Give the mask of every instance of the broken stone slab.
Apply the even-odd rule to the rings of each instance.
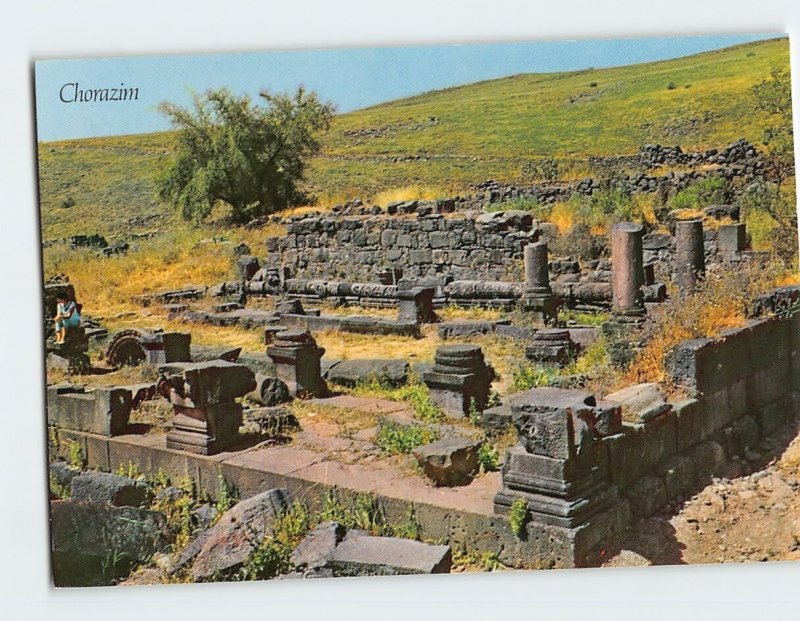
[[[71,481],[71,499],[77,501],[85,501],[108,504],[116,506],[125,506],[138,507],[143,505],[148,500],[148,491],[145,485],[133,479],[115,474],[103,472],[86,472],[74,477]]]
[[[292,553],[290,559],[293,565],[300,570],[314,569],[323,567],[335,549],[344,538],[346,533],[346,527],[332,520],[321,524],[305,536]]]
[[[473,440],[463,437],[449,436],[432,443],[418,447],[413,450],[413,455],[429,479],[437,486],[457,486],[469,484],[477,473],[479,468],[478,454],[482,441]]]
[[[283,489],[275,488],[239,502],[225,513],[217,524],[208,531],[208,535],[192,566],[191,573],[194,580],[202,580],[235,571],[245,563],[253,551],[271,530],[273,522],[287,507],[288,492]]]
[[[407,383],[410,367],[407,361],[398,359],[355,359],[341,361],[329,367],[323,374],[323,378],[343,386],[353,387],[358,384],[372,380],[377,380],[392,386],[400,386]]]
[[[156,552],[164,550],[167,545],[166,519],[158,512],[132,507],[119,507],[83,501],[62,500],[50,502],[50,517],[54,581],[56,586],[91,586],[112,584],[114,580],[127,575],[133,565],[146,561]]]
[[[224,360],[230,362],[237,362],[242,348],[240,347],[214,346],[206,346],[192,345],[190,349],[192,362],[206,362],[216,360]]]
[[[334,576],[358,576],[450,573],[452,565],[452,555],[450,547],[445,545],[431,545],[407,539],[384,537],[364,536],[348,537],[334,549],[325,566],[332,570]]]
[[[644,383],[631,386],[605,396],[604,400],[611,403],[618,404],[622,409],[622,418],[628,421],[639,423],[644,423],[670,410],[671,406],[666,401],[665,397],[657,383]]]
[[[253,373],[248,367],[218,359],[199,363],[175,363],[159,367],[169,388],[169,400],[175,405],[191,408],[203,408],[216,404],[230,402],[255,389],[255,378]]]
[[[491,321],[475,320],[457,320],[442,322],[437,326],[437,330],[439,338],[445,340],[452,338],[465,337],[472,337],[472,336],[489,334],[495,332],[495,322]]]

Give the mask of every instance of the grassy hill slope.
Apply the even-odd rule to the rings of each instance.
[[[324,153],[313,162],[307,185],[324,200],[374,196],[382,191],[408,186],[425,195],[446,194],[487,178],[519,180],[524,162],[546,155],[577,162],[589,155],[633,153],[644,143],[678,144],[691,149],[722,146],[742,137],[758,142],[766,120],[754,110],[750,86],[768,77],[771,69],[789,67],[789,48],[787,38],[743,45],[673,60],[614,68],[547,74],[525,74],[431,92],[338,116],[325,139]],[[168,133],[43,143],[39,145],[40,190],[44,239],[97,231],[103,234],[149,228],[167,215],[154,194],[154,176],[169,156],[174,137]],[[61,207],[68,198],[76,202],[72,208]],[[571,174],[585,173],[577,163]]]

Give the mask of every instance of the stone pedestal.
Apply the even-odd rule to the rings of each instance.
[[[524,311],[531,314],[534,323],[541,325],[551,325],[557,318],[558,300],[553,294],[549,282],[548,251],[546,242],[537,242],[524,246],[525,291],[521,299],[521,304]]]
[[[512,404],[512,420],[519,434],[519,444],[508,451],[503,471],[503,489],[496,494],[494,501],[496,513],[507,513],[516,498],[525,499],[531,521],[568,529],[576,529],[587,523],[593,516],[618,502],[617,488],[608,483],[608,471],[607,450],[595,438],[600,435],[596,423],[599,410],[592,395],[584,391],[541,388],[525,392],[526,399]]]
[[[287,384],[291,396],[319,396],[325,392],[325,385],[321,377],[320,359],[325,352],[324,348],[318,347],[314,339],[308,331],[284,331],[276,334],[273,343],[267,347],[267,355],[273,360],[277,377]]]
[[[207,455],[218,452],[234,444],[238,438],[238,430],[242,422],[242,406],[234,400],[253,390],[256,386],[253,372],[245,366],[220,360],[197,363],[176,363],[160,367],[159,391],[169,399],[173,407],[174,416],[171,429],[167,435],[167,447]]]
[[[235,402],[229,402],[214,405],[204,409],[196,409],[173,405],[175,415],[172,422],[172,428],[167,435],[167,447],[207,455],[214,454],[234,444],[238,438],[238,430],[242,423],[242,405]]]
[[[435,356],[435,363],[432,370],[423,374],[423,380],[428,387],[433,401],[451,418],[462,418],[469,414],[472,404],[479,411],[483,411],[487,404],[491,382],[494,377],[494,370],[486,364],[480,347],[475,345],[450,345],[437,348]]]
[[[642,240],[644,229],[642,225],[628,222],[615,224],[612,228],[611,238],[612,254],[612,311],[615,315],[636,318],[644,317],[645,312],[642,290],[644,283],[643,252]]]
[[[536,332],[532,341],[525,349],[525,355],[532,362],[558,365],[562,367],[567,365],[575,356],[575,345],[571,339],[569,331],[565,329],[541,329]]]
[[[678,221],[676,225],[675,238],[676,242],[675,263],[676,284],[680,295],[685,296],[695,291],[698,281],[704,276],[705,270],[703,227],[701,220],[689,220],[687,221]]]
[[[406,290],[402,290],[398,291],[399,307],[398,319],[402,321],[414,321],[417,323],[435,323],[437,319],[434,309],[433,301],[435,289],[424,287],[416,287]]]

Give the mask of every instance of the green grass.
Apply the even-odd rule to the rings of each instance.
[[[561,73],[518,75],[431,92],[340,115],[324,139],[323,153],[312,162],[306,185],[325,202],[357,197],[368,198],[388,189],[408,187],[435,188],[434,195],[461,191],[471,184],[490,178],[506,181],[524,181],[531,161],[546,157],[559,158],[568,177],[587,173],[579,162],[589,155],[633,153],[644,143],[653,142],[693,149],[723,146],[742,137],[758,143],[768,120],[754,109],[750,86],[767,78],[773,68],[786,69],[789,65],[788,39],[776,39],[655,63]],[[99,233],[109,237],[175,226],[174,218],[155,196],[155,177],[174,148],[174,133],[162,133],[42,143],[38,146],[43,239],[55,239],[79,233]],[[419,154],[431,159],[392,162],[392,158]],[[694,127],[684,121],[695,117],[700,120]]]

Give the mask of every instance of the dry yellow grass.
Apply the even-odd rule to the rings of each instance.
[[[798,273],[788,273],[776,264],[761,268],[754,266],[741,269],[736,272],[726,271],[709,275],[697,292],[683,299],[673,298],[658,308],[650,319],[648,344],[622,377],[620,387],[633,383],[648,382],[661,382],[669,391],[673,388],[664,366],[666,357],[675,345],[684,340],[703,337],[712,338],[719,336],[724,330],[742,326],[747,320],[747,304],[757,295],[784,283],[797,282]]]
[[[398,358],[406,358],[412,361],[424,362],[432,361],[435,349],[438,341],[435,326],[426,326],[422,328],[423,338],[417,339],[410,337],[386,335],[370,335],[354,334],[335,331],[326,331],[314,334],[318,344],[326,349],[325,356],[333,359]]]

